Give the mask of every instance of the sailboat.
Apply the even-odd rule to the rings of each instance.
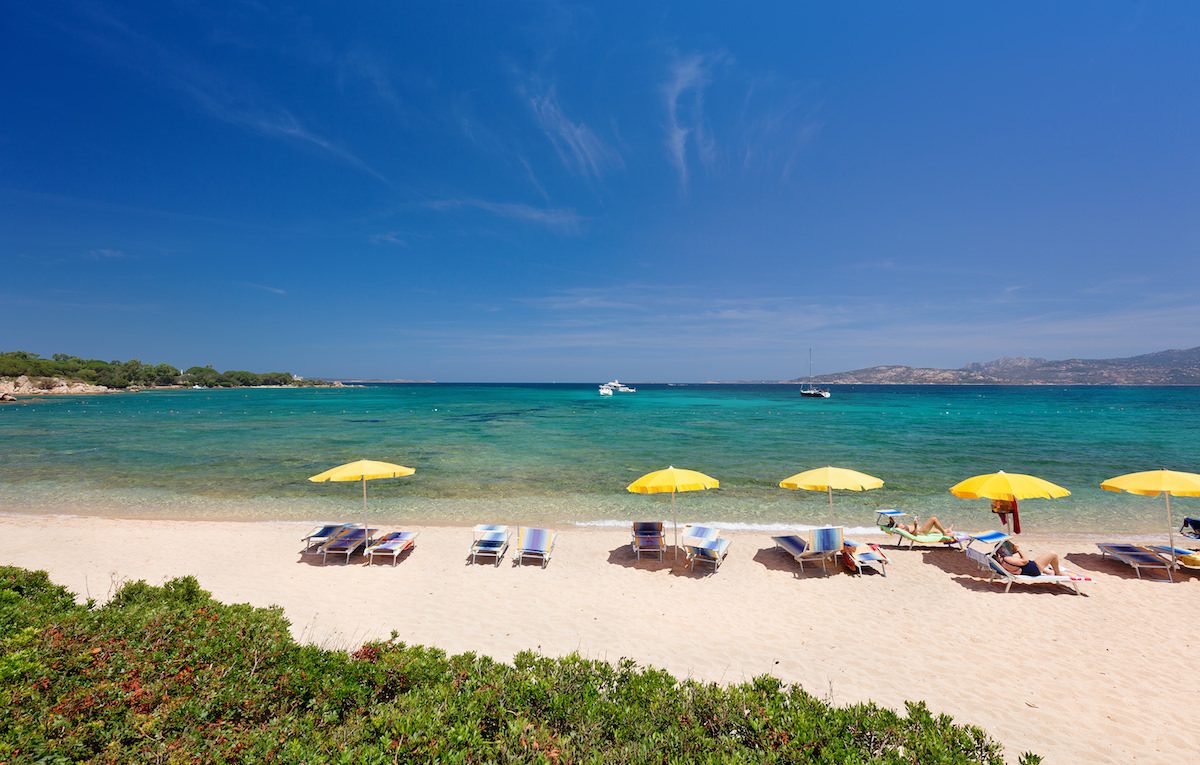
[[[809,370],[808,381],[805,386],[801,387],[800,391],[800,395],[804,397],[823,398],[829,398],[831,394],[828,389],[820,388],[815,387],[812,383],[812,350],[810,347],[809,352]]]

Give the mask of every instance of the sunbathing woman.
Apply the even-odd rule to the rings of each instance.
[[[1046,553],[1031,559],[1027,558],[1016,544],[1009,540],[997,550],[996,557],[1006,570],[1014,574],[1021,574],[1032,577],[1041,576],[1049,565],[1055,575],[1062,575],[1059,565],[1059,556],[1055,553]]]
[[[952,527],[943,526],[936,516],[931,516],[924,521],[919,523],[917,518],[911,523],[898,523],[893,519],[889,519],[889,526],[905,531],[915,536],[930,533],[934,528],[944,536],[951,537]]]

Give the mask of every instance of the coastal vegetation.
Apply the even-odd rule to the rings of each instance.
[[[663,671],[639,668],[627,659],[615,665],[571,656],[555,659],[522,652],[510,665],[472,654],[449,656],[440,651],[391,640],[367,643],[351,653],[296,643],[281,610],[218,603],[189,576],[156,587],[137,581],[123,585],[106,604],[78,603],[68,590],[49,581],[46,573],[0,566],[0,762],[392,762],[402,760],[462,762],[598,762],[701,761],[827,763],[1004,763],[1001,747],[978,728],[958,724],[913,702],[902,713],[868,704],[838,707],[768,676],[729,686],[677,680]],[[1020,765],[1036,765],[1041,757],[1025,753]]]
[[[56,378],[119,389],[133,387],[156,387],[177,385],[215,387],[277,386],[303,384],[321,384],[317,382],[299,380],[289,372],[258,373],[240,370],[219,371],[210,366],[194,366],[182,371],[173,365],[164,363],[148,364],[135,359],[126,361],[87,359],[65,354],[55,354],[49,358],[25,351],[0,352],[0,377]]]

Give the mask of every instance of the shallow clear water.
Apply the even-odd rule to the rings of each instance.
[[[671,464],[700,470],[721,479],[722,489],[678,496],[680,519],[785,527],[829,520],[826,495],[778,489],[780,478],[828,463],[863,470],[887,481],[882,490],[835,493],[834,521],[852,526],[871,525],[874,509],[893,506],[939,516],[965,528],[994,525],[985,503],[954,499],[946,489],[963,477],[999,469],[1036,474],[1072,489],[1071,498],[1022,503],[1022,524],[1029,530],[1158,531],[1166,525],[1161,500],[1102,492],[1099,481],[1124,472],[1161,467],[1200,471],[1200,388],[838,386],[829,400],[803,399],[795,386],[638,386],[640,392],[601,398],[593,385],[442,385],[329,389],[170,391],[94,397],[59,397],[0,407],[0,510],[191,518],[335,518],[362,513],[358,484],[310,484],[305,477],[359,457],[396,462],[418,468],[414,477],[370,482],[368,488],[372,518],[447,523],[499,520],[554,523],[619,521],[667,514],[670,497],[629,495],[623,487],[645,472]],[[1200,498],[1178,498],[1176,514],[1200,514]]]

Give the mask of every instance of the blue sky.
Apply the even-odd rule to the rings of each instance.
[[[354,3],[36,3],[12,4],[0,18],[0,263],[0,348],[324,375],[451,380],[651,380],[780,379],[805,374],[809,346],[823,372],[884,363],[950,366],[1007,355],[1110,357],[1199,344],[1200,208],[1200,6],[1186,2],[762,4]]]

